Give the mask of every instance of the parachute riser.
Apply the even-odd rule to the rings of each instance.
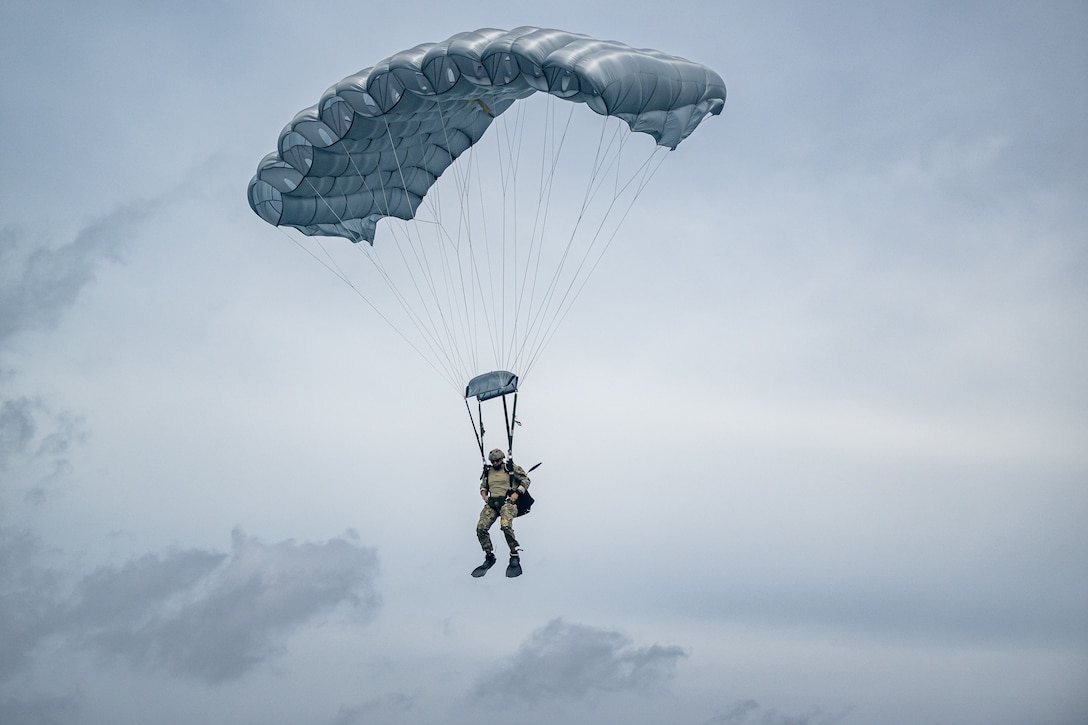
[[[518,383],[518,376],[507,371],[494,371],[477,376],[469,381],[465,389],[466,409],[473,425],[482,459],[487,463],[484,440],[485,432],[482,410],[482,401],[502,397],[508,449],[508,455],[512,455],[514,427],[518,424],[516,418]],[[477,420],[473,419],[470,405],[468,399],[475,396],[478,404],[477,408],[478,428]],[[507,396],[513,394],[513,411],[508,407]]]
[[[483,443],[484,433],[482,413],[482,408],[478,402],[478,407],[481,408],[478,412],[480,422],[478,428],[476,421],[473,417],[467,397],[465,400],[466,409],[476,437],[480,452],[481,458],[485,465],[487,461]]]
[[[482,404],[478,400],[476,418],[473,415],[467,398],[465,399],[466,409],[476,438],[482,461],[486,465],[488,460],[485,448],[485,427],[482,412]],[[512,457],[514,433],[517,422],[516,418],[517,402],[517,392],[513,396],[512,408],[507,402],[507,395],[502,395],[504,416],[508,447],[507,452],[508,457]]]
[[[514,428],[517,423],[516,414],[518,394],[515,391],[513,398],[512,412],[508,414],[507,409],[506,395],[502,395],[503,401],[504,416],[508,442],[508,457],[512,458],[513,442]]]

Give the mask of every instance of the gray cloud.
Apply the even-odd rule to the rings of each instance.
[[[556,698],[580,698],[594,693],[629,692],[648,694],[662,691],[673,675],[676,661],[686,655],[681,647],[655,645],[633,648],[629,639],[621,633],[554,619],[532,634],[504,668],[478,683],[473,692],[473,696],[483,698],[496,691],[501,691],[531,703]]]
[[[24,697],[0,697],[0,722],[9,723],[18,723],[22,725],[59,725],[76,721],[79,711],[79,705],[75,698],[62,696],[48,696]]]
[[[387,721],[396,714],[405,713],[413,709],[415,705],[415,697],[404,694],[394,693],[375,697],[358,706],[342,706],[333,721],[333,725],[356,725],[364,723],[379,721]]]
[[[834,725],[845,720],[850,713],[850,709],[835,713],[826,713],[819,709],[800,715],[790,715],[781,713],[774,709],[763,709],[757,701],[748,699],[736,702],[724,713],[717,715],[706,721],[704,725]]]
[[[33,404],[30,399],[23,397],[18,399],[6,400],[0,405],[0,470],[6,468],[8,461],[17,455],[25,453],[29,448],[37,429],[35,418],[32,410]]]
[[[281,542],[269,545],[235,530],[231,554],[193,549],[145,555],[120,566],[103,566],[78,580],[71,595],[65,596],[66,577],[45,565],[40,543],[31,532],[0,527],[0,642],[0,684],[8,681],[26,668],[34,651],[48,636],[65,636],[97,654],[215,683],[238,677],[282,649],[283,638],[319,615],[344,607],[359,621],[369,619],[381,604],[374,582],[378,566],[375,550],[360,545],[353,533],[321,543]]]
[[[37,644],[53,630],[52,620],[59,595],[60,576],[41,562],[42,553],[40,541],[31,532],[0,526],[0,632],[0,683],[4,683],[24,668]],[[6,705],[0,704],[0,713],[4,712]],[[5,723],[18,721],[1,718]]]
[[[105,261],[120,262],[120,252],[132,221],[144,217],[127,207],[89,225],[79,232],[71,242],[57,246],[50,246],[30,235],[9,227],[0,230],[0,346],[21,330],[52,328],[64,312],[74,304],[80,293],[95,277],[96,268]]]
[[[5,482],[14,489],[16,485],[23,490],[26,498],[38,504],[72,468],[68,456],[71,448],[86,438],[83,418],[64,411],[54,411],[38,397],[21,396],[0,402],[0,470]]]
[[[69,243],[53,246],[42,240],[42,235],[32,235],[12,227],[0,228],[0,354],[15,334],[23,331],[52,328],[75,302],[83,289],[95,279],[96,269],[105,262],[119,262],[121,250],[134,222],[144,219],[145,212],[125,207],[86,226]],[[0,470],[8,481],[20,478],[29,499],[40,501],[54,482],[70,468],[66,454],[72,444],[83,437],[82,421],[74,415],[52,411],[39,398],[13,397],[0,401]],[[16,460],[26,467],[13,472],[9,471]],[[10,377],[13,372],[4,370],[0,375]]]
[[[282,649],[285,635],[317,616],[345,604],[358,617],[368,618],[381,603],[373,584],[378,569],[374,550],[360,546],[352,534],[322,543],[298,543],[289,540],[269,545],[235,530],[231,555],[196,550],[174,551],[164,555],[148,555],[120,567],[102,567],[81,581],[71,612],[70,626],[77,627],[84,644],[103,655],[120,658],[134,665],[158,667],[177,674],[216,683],[237,678]]]

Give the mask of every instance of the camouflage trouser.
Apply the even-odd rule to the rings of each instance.
[[[512,554],[518,550],[519,546],[512,527],[512,521],[517,515],[517,505],[508,501],[503,502],[498,499],[494,499],[485,504],[481,512],[477,526],[477,535],[484,552],[492,553],[493,547],[489,531],[497,518],[500,522],[500,526]],[[499,510],[492,506],[492,502],[497,506],[502,505]]]

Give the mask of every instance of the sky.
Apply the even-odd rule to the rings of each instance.
[[[832,723],[1081,723],[1088,720],[1088,174],[1088,7],[1078,2],[673,2],[650,14],[617,2],[371,4],[355,2],[5,2],[0,14],[0,464],[0,722],[37,725],[150,723],[468,723],[495,716],[513,723],[689,723],[693,725],[828,725]],[[350,289],[247,207],[246,185],[285,124],[338,80],[403,49],[479,27],[554,27],[676,54],[715,68],[729,88],[725,108],[668,156],[537,365],[519,400],[518,462],[536,462],[533,514],[517,521],[525,575],[476,579],[479,453],[459,396]]]

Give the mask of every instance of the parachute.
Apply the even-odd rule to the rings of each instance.
[[[485,400],[472,385],[497,385],[483,394],[506,397],[524,379],[618,231],[619,225],[660,163],[657,151],[675,149],[707,116],[720,114],[725,100],[725,84],[715,71],[684,59],[559,30],[521,27],[509,31],[486,28],[404,50],[331,86],[316,105],[298,113],[280,134],[277,150],[262,159],[247,191],[251,208],[270,225],[296,229],[318,245],[306,250],[346,282],[457,390],[471,377],[465,396]],[[603,126],[595,147],[570,142],[574,108],[588,108],[604,120],[627,128]],[[368,276],[353,277],[343,251],[319,240],[325,236],[348,239],[374,269]],[[645,160],[628,161],[631,136],[652,138]],[[574,159],[589,168],[568,173],[563,147],[572,145]],[[576,188],[583,194],[555,211],[554,203]],[[543,96],[550,106],[525,106]],[[482,140],[495,139],[486,152]],[[559,174],[574,173],[572,183]],[[538,139],[525,144],[526,133]],[[484,170],[480,157],[493,165]]]

